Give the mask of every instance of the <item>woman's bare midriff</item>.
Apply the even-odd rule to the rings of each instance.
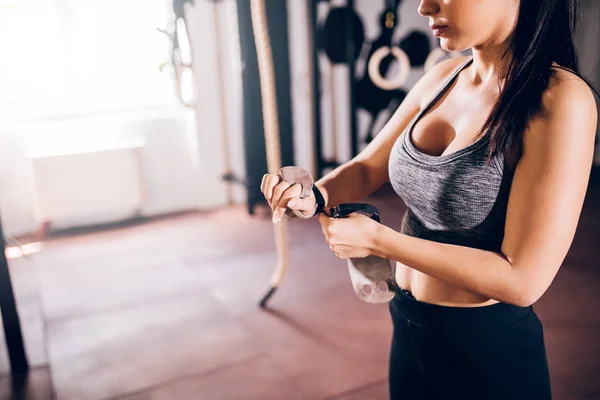
[[[473,307],[486,306],[498,303],[498,301],[491,299],[487,299],[478,295],[453,286],[445,282],[408,267],[401,263],[397,262],[395,275],[397,284],[403,289],[410,291],[416,299],[423,302],[445,306],[460,307]]]

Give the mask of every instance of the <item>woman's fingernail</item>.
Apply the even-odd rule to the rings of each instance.
[[[298,200],[296,199],[291,200],[288,204],[288,206],[293,207],[297,206],[298,204]]]
[[[282,209],[278,209],[274,212],[273,217],[273,221],[274,223],[282,221],[281,220]]]

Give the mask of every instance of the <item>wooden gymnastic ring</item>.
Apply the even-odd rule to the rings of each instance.
[[[368,70],[369,76],[374,84],[378,87],[385,90],[392,90],[399,89],[405,83],[410,71],[411,67],[409,58],[403,50],[396,46],[389,47],[383,46],[376,50],[371,57],[368,64]],[[395,58],[398,63],[399,69],[397,76],[392,79],[386,79],[380,74],[379,67],[380,64],[383,59],[390,54]]]

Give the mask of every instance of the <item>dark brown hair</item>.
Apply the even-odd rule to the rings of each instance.
[[[505,84],[497,101],[488,119],[482,128],[482,132],[491,130],[489,159],[500,154],[506,154],[516,140],[520,140],[532,117],[540,110],[543,95],[556,69],[552,67],[554,62],[562,69],[568,70],[581,78],[598,94],[592,83],[581,76],[574,38],[579,10],[579,0],[522,0],[515,29],[511,43],[504,57],[511,51],[512,55],[507,71]]]

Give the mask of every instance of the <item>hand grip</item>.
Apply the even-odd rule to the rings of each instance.
[[[300,167],[288,166],[280,169],[278,173],[281,179],[291,184],[300,184],[302,188],[300,198],[306,198],[310,196],[314,182],[312,177],[309,172]],[[288,217],[295,218],[308,219],[312,217],[312,215],[305,215],[300,211],[287,208],[285,213]]]

